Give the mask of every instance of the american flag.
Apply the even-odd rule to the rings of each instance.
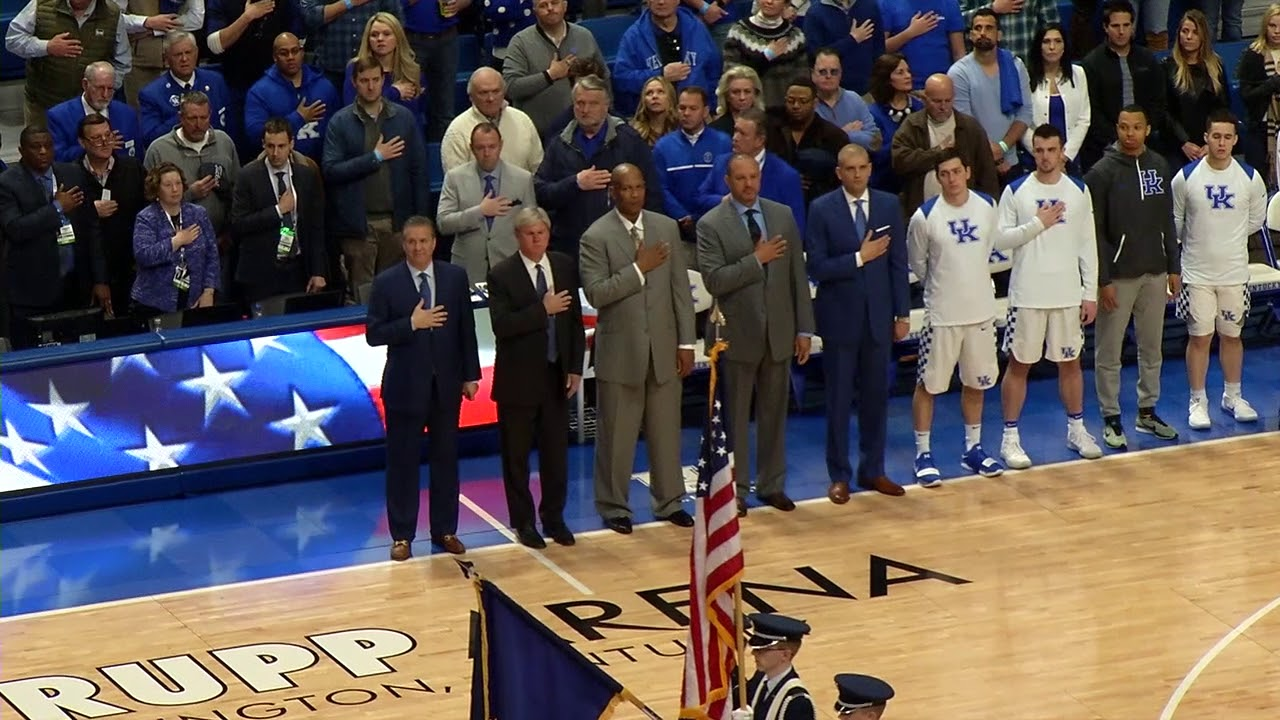
[[[724,345],[718,343],[711,355],[710,413],[702,438],[696,494],[695,522],[690,558],[690,639],[687,646],[680,717],[695,720],[723,720],[730,717],[731,706],[730,685],[737,659],[737,632],[734,614],[734,589],[744,573],[744,558],[741,546],[734,487],[717,377],[717,356]]]

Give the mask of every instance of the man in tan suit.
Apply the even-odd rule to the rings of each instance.
[[[528,171],[502,159],[503,139],[498,126],[484,121],[471,130],[470,145],[473,158],[446,173],[438,205],[437,220],[441,234],[456,235],[452,247],[452,262],[466,269],[470,284],[483,283],[490,269],[518,250],[512,222],[517,211],[537,206],[532,177]]]
[[[684,491],[680,460],[680,421],[683,380],[692,370],[695,339],[694,313],[687,269],[681,254],[671,252],[681,240],[678,223],[662,214],[644,210],[647,190],[644,174],[637,166],[624,163],[613,169],[609,191],[615,209],[592,223],[580,238],[580,274],[587,299],[599,312],[595,336],[595,357],[597,401],[597,434],[594,466],[596,507],[608,528],[625,535],[633,531],[628,496],[638,435],[642,421],[649,454],[651,499],[656,518],[690,528],[694,520],[680,507]]]
[[[750,488],[749,417],[754,392],[758,428],[757,449],[758,468],[757,495],[762,502],[786,512],[796,507],[785,492],[785,424],[789,401],[790,361],[793,355],[800,365],[807,362],[815,326],[809,287],[804,267],[802,240],[789,207],[759,197],[760,169],[754,157],[736,153],[728,163],[725,177],[731,196],[704,215],[697,224],[697,259],[707,290],[717,301],[726,323],[722,335],[730,347],[723,354],[734,456],[739,517],[746,514],[745,498]]]

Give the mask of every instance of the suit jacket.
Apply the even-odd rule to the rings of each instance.
[[[486,276],[492,330],[497,344],[491,396],[495,402],[522,405],[540,405],[549,389],[545,383],[536,382],[547,365],[547,314],[521,256],[517,253],[495,264]],[[572,258],[557,252],[548,252],[544,258],[550,262],[550,282],[556,292],[567,291],[572,299],[569,309],[555,316],[556,340],[562,373],[559,393],[563,391],[565,374],[581,375],[583,371],[585,337],[579,293],[579,285]]]
[[[423,413],[431,403],[433,386],[442,398],[460,397],[463,382],[480,381],[481,374],[470,291],[464,270],[456,266],[439,260],[432,262],[435,283],[433,298],[436,304],[444,305],[448,314],[446,323],[441,327],[427,330],[414,330],[409,317],[421,299],[408,264],[399,263],[377,275],[372,283],[366,322],[366,340],[372,346],[388,345],[381,389],[385,410],[394,412]]]
[[[617,211],[610,211],[590,225],[581,238],[579,267],[587,300],[599,311],[594,344],[596,376],[601,380],[631,385],[644,384],[651,359],[658,384],[678,378],[676,358],[678,346],[695,344],[696,336],[692,297],[687,270],[679,245],[682,240],[677,222],[659,213],[644,209],[642,216],[643,240],[646,246],[665,241],[673,250],[665,263],[645,274],[643,284],[634,263],[636,248]]]
[[[57,211],[41,185],[20,162],[0,174],[0,231],[7,246],[4,268],[4,292],[12,306],[47,307],[60,303],[63,285],[59,277],[60,260],[57,239],[61,223]],[[96,213],[91,202],[86,201],[67,215],[75,232],[75,263],[73,271],[85,307],[89,306],[92,284],[108,282]],[[61,187],[86,189],[90,186],[83,169],[77,165],[54,162],[52,169],[56,183]]]
[[[867,331],[876,342],[891,343],[893,318],[908,316],[910,311],[909,286],[905,230],[900,203],[896,195],[873,189],[868,189],[867,229],[871,231],[884,226],[889,226],[890,245],[887,254],[858,267],[855,255],[863,241],[855,232],[854,222],[844,190],[840,188],[817,198],[811,206],[804,247],[808,274],[818,285],[814,305],[817,333],[825,343],[854,343]]]
[[[234,278],[239,282],[254,285],[269,282],[276,269],[276,252],[282,221],[275,208],[278,198],[274,173],[264,158],[259,158],[247,164],[240,172],[234,190],[231,218],[231,228],[239,244],[239,257]],[[323,194],[319,176],[310,166],[294,162],[291,169],[292,186],[296,200],[294,227],[299,259],[308,277],[328,275],[325,251]]]
[[[528,171],[503,160],[495,170],[498,194],[516,203],[509,214],[495,218],[490,229],[479,209],[479,204],[485,195],[482,174],[473,159],[447,172],[438,205],[437,221],[441,235],[455,235],[452,250],[452,262],[464,268],[472,285],[483,282],[490,269],[517,252],[513,222],[515,213],[521,208],[537,206],[532,176]]]
[[[798,333],[814,333],[813,308],[804,266],[800,234],[790,211],[786,206],[760,197],[765,231],[770,237],[781,235],[788,243],[786,254],[763,267],[753,255],[756,239],[750,237],[732,202],[723,202],[707,213],[697,224],[697,250],[698,266],[708,291],[717,301],[726,321],[721,337],[729,343],[726,358],[737,362],[785,361],[794,354],[794,340]]]

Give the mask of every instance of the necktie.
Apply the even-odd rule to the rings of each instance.
[[[485,197],[496,196],[496,189],[494,183],[494,177],[491,175],[485,175],[484,178],[485,184],[484,193]],[[487,229],[491,230],[494,222],[494,217],[487,217],[485,218]]]
[[[864,200],[859,199],[854,201],[855,207],[855,239],[860,243],[865,237],[867,230],[867,218],[863,208]]]
[[[643,246],[643,239],[638,226],[633,225],[630,231],[630,236],[635,246],[635,248],[638,252]]]
[[[555,322],[555,316],[548,315],[547,334],[548,339],[547,354],[548,362],[554,363],[557,358],[556,329]],[[539,263],[535,265],[536,272],[535,289],[540,299],[550,291],[542,265]]]
[[[761,238],[762,234],[762,230],[754,216],[759,212],[754,209],[747,209],[745,212],[747,229],[753,243],[758,242]]]
[[[279,171],[275,173],[277,180],[277,198],[281,197],[289,190],[285,179],[285,172]]]
[[[64,277],[74,268],[74,245],[60,245],[58,246],[59,254],[59,267],[60,275]],[[50,173],[38,177],[45,193],[47,201],[52,202],[55,196],[53,179]],[[69,221],[60,209],[58,213],[60,224],[65,225]]]
[[[425,272],[420,272],[418,276],[420,283],[420,295],[423,301],[425,308],[430,309],[434,307],[430,280],[430,276]]]

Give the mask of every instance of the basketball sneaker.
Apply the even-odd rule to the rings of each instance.
[[[1116,449],[1127,449],[1127,439],[1121,421],[1121,416],[1115,415],[1104,418],[1103,437],[1104,442],[1109,448]]]
[[[1019,437],[1006,437],[1002,439],[1000,454],[1004,463],[1008,468],[1015,469],[1025,469],[1032,466],[1032,461],[1022,448]]]
[[[919,486],[927,488],[931,488],[938,487],[941,483],[940,473],[932,457],[931,453],[925,452],[916,456],[914,463],[916,481]]]
[[[1159,439],[1168,441],[1178,439],[1178,432],[1157,415],[1152,407],[1151,409],[1140,409],[1135,428],[1138,432],[1152,435]]]
[[[1258,412],[1241,396],[1229,397],[1224,395],[1221,404],[1223,410],[1233,415],[1235,420],[1239,422],[1253,422],[1258,420]]]
[[[1097,459],[1102,457],[1103,453],[1096,440],[1083,426],[1077,429],[1068,428],[1067,441],[1068,448],[1086,459]]]
[[[1207,407],[1207,401],[1200,399],[1191,399],[1189,406],[1188,424],[1191,429],[1198,430],[1203,430],[1211,427],[1211,421]],[[1230,410],[1226,406],[1226,399],[1224,396],[1224,409]]]
[[[976,444],[962,456],[962,466],[967,470],[985,477],[997,477],[1003,474],[1005,468],[1001,463],[988,455],[980,444]]]

